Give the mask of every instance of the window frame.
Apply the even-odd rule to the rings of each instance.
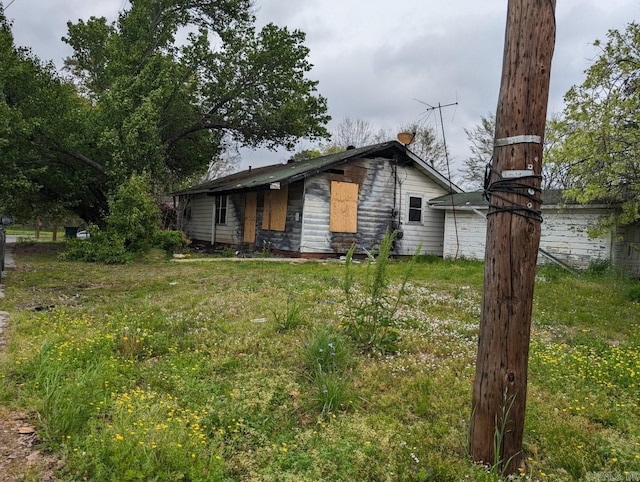
[[[424,218],[424,212],[425,204],[423,195],[415,194],[408,194],[407,203],[407,223],[414,224],[423,224]],[[411,205],[412,199],[417,199],[421,202],[419,207],[415,207]],[[412,213],[416,213],[417,212],[419,216],[418,220],[412,218]]]
[[[228,195],[222,195],[220,196],[216,196],[216,202],[215,225],[227,225],[228,207]]]

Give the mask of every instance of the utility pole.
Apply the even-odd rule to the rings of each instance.
[[[485,181],[485,192],[490,205],[488,213],[484,276],[484,287],[471,417],[470,452],[474,460],[492,465],[497,463],[504,474],[512,474],[525,463],[522,448],[527,388],[527,376],[534,283],[541,227],[540,192],[543,143],[547,108],[551,62],[555,40],[555,0],[508,0],[508,6],[501,85],[497,108],[493,163]]]

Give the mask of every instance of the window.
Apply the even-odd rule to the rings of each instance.
[[[227,210],[227,206],[228,196],[216,196],[216,209],[215,224],[226,224]]]
[[[423,201],[421,197],[409,196],[409,204],[408,221],[411,222],[418,222],[418,223],[422,221],[422,201]]]
[[[331,232],[357,233],[357,221],[358,199],[359,185],[354,183],[350,183],[335,181],[331,181],[331,188],[330,217],[330,224],[329,228]]]

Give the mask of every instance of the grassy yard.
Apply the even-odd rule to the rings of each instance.
[[[11,313],[10,342],[0,360],[0,403],[31,413],[44,445],[66,460],[62,480],[320,481],[499,480],[484,467],[474,465],[467,453],[468,433],[483,272],[481,263],[423,260],[415,265],[389,329],[399,336],[394,353],[364,354],[350,336],[354,312],[344,300],[345,265],[334,261],[299,264],[223,260],[181,263],[151,258],[126,267],[59,262],[54,252],[18,244],[15,257],[20,270],[8,274],[0,309]],[[537,273],[525,441],[527,466],[521,480],[640,480],[640,340],[637,284],[613,273],[574,275],[548,268]],[[367,265],[353,265],[352,305],[363,298]],[[390,293],[398,293],[408,262],[389,263]]]

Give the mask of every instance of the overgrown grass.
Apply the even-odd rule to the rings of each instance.
[[[345,330],[344,263],[328,262],[289,265],[266,260],[177,263],[160,258],[122,267],[60,262],[54,254],[25,253],[17,245],[16,260],[22,270],[8,273],[0,309],[11,313],[10,342],[0,360],[0,401],[31,413],[45,447],[58,453],[67,462],[59,477],[64,480],[249,480],[272,481],[365,480],[432,481],[498,480],[498,476],[473,463],[466,452],[483,277],[481,262],[417,261],[405,284],[406,262],[388,261],[386,296],[405,290],[392,321],[397,335],[396,352],[373,356],[362,351]],[[522,480],[619,480],[640,474],[640,354],[638,303],[628,296],[635,283],[608,271],[577,276],[545,267],[537,275],[524,448],[528,465]],[[350,265],[354,286],[367,282],[367,263]]]

